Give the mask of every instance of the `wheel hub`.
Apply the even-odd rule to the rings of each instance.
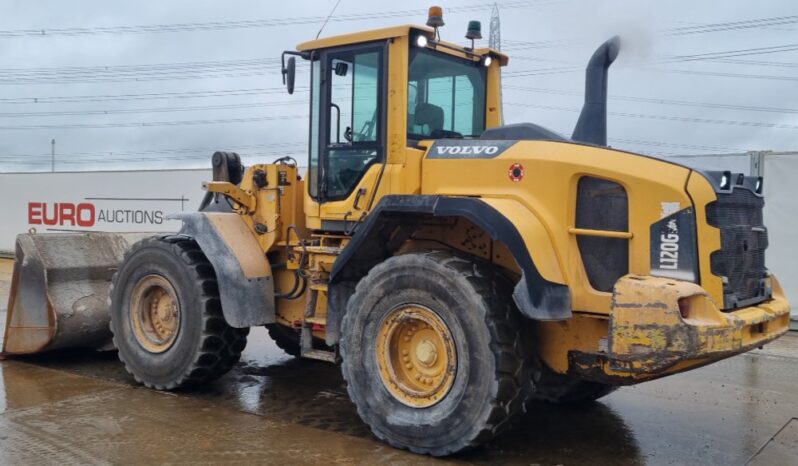
[[[415,350],[416,358],[423,366],[428,367],[434,364],[434,363],[437,358],[437,348],[434,343],[429,340],[423,340],[417,344]]]
[[[170,348],[174,342],[179,331],[181,312],[175,289],[167,279],[159,275],[148,275],[139,280],[133,290],[129,310],[131,325],[138,343],[146,350],[153,353],[161,353]]]
[[[424,306],[413,304],[400,306],[390,311],[381,324],[377,344],[377,359],[383,384],[396,399],[406,405],[416,408],[429,407],[440,401],[449,391],[455,379],[457,360],[454,341],[449,329],[437,313]]]

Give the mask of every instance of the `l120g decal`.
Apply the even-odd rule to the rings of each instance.
[[[651,226],[651,275],[665,277],[694,282],[698,282],[698,263],[696,241],[695,216],[692,207],[678,211],[663,218]]]

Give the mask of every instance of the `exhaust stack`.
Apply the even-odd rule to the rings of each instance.
[[[572,136],[572,140],[582,142],[604,146],[607,146],[607,99],[608,69],[617,57],[620,50],[620,40],[619,36],[614,36],[601,45],[594,53],[590,59],[586,69],[585,102]]]

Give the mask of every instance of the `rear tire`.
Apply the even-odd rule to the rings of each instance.
[[[202,251],[194,241],[182,236],[148,238],[134,245],[113,277],[109,296],[111,320],[110,327],[119,358],[137,381],[150,388],[166,390],[199,385],[215,379],[228,372],[239,359],[249,330],[230,327],[224,319],[214,270]]]
[[[300,331],[285,325],[274,323],[265,326],[270,336],[275,342],[277,346],[289,355],[296,357],[301,357],[301,335]],[[330,349],[321,338],[313,337],[313,348],[326,351],[330,351]]]
[[[529,400],[538,401],[562,405],[581,405],[590,403],[615,391],[619,386],[590,381],[567,375],[559,374],[554,372],[541,362],[533,375],[533,381],[534,387],[530,395]]]
[[[377,437],[397,447],[435,456],[449,455],[486,442],[505,429],[521,410],[531,388],[531,341],[523,333],[525,327],[510,297],[512,289],[488,264],[456,256],[445,250],[395,256],[374,267],[357,285],[356,291],[349,301],[342,325],[342,370],[350,397],[357,407],[359,414]],[[447,373],[440,375],[426,370],[441,358],[447,358]],[[447,331],[451,336],[452,352]]]
[[[270,324],[265,326],[270,336],[275,342],[277,346],[290,356],[299,357],[301,352],[300,347],[300,333],[292,328],[279,324]]]

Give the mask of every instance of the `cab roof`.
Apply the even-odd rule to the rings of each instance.
[[[420,32],[426,35],[430,38],[434,38],[434,30],[430,27],[406,24],[402,25],[356,32],[326,37],[300,43],[297,47],[298,52],[306,52],[326,48],[345,45],[349,45],[393,38],[409,36],[414,32]],[[490,48],[476,48],[473,53],[479,55],[485,55],[489,53],[498,60],[502,66],[508,65],[509,57],[501,52]],[[465,50],[462,45],[445,41],[441,41],[442,44],[462,50]]]

